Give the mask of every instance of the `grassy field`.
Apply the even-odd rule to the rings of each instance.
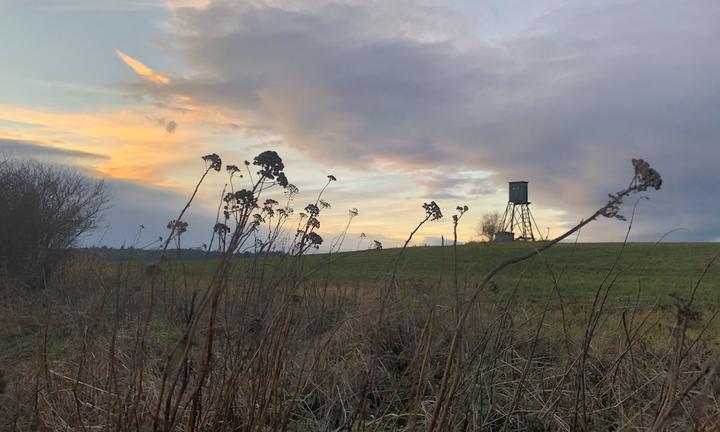
[[[108,262],[85,255],[50,277],[42,290],[27,290],[10,280],[2,281],[3,300],[0,304],[0,430],[77,430],[115,425],[116,430],[199,430],[339,430],[412,431],[515,430],[717,430],[720,410],[717,306],[720,265],[707,266],[720,251],[719,244],[560,244],[535,257],[505,269],[470,303],[481,278],[495,263],[531,250],[538,244],[476,244],[458,246],[456,267],[452,247],[410,247],[398,261],[399,249],[373,250],[295,257],[266,256],[235,259],[222,284],[209,282],[220,261],[164,261],[157,266],[142,262]],[[462,305],[456,307],[455,268]],[[460,328],[455,321],[464,310],[468,318]],[[686,301],[700,279],[694,302]],[[396,284],[388,284],[396,268]]]
[[[597,243],[573,244],[566,243],[556,245],[541,255],[507,268],[495,277],[494,291],[499,292],[516,288],[519,299],[536,301],[544,297],[548,290],[555,291],[555,282],[563,299],[570,303],[591,301],[600,282],[609,274],[609,280],[614,280],[609,297],[614,302],[634,302],[639,293],[639,301],[643,304],[667,305],[676,303],[675,295],[688,293],[714,255],[720,252],[720,244],[712,243],[631,243],[624,246],[617,243]],[[306,269],[316,270],[311,280],[322,284],[326,278],[331,285],[377,287],[382,288],[388,279],[399,249],[342,253],[331,256],[324,254],[306,256]],[[454,271],[452,246],[441,247],[413,247],[408,249],[398,265],[398,280],[401,286],[413,286],[428,289],[442,287],[439,291],[440,299],[450,295]],[[533,249],[535,245],[528,243],[473,243],[457,247],[459,284],[467,293],[495,263]],[[717,288],[720,284],[720,267],[711,267],[702,280],[697,293],[698,303],[716,307],[720,302]],[[276,257],[262,260],[271,272],[282,272],[282,261]],[[198,276],[208,264],[193,262],[185,264],[188,272]],[[240,260],[240,267],[251,265],[252,259]]]

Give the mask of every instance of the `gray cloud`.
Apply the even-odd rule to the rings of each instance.
[[[147,116],[146,118],[151,121],[164,128],[164,129],[168,135],[173,134],[177,129],[179,125],[176,121],[172,120],[167,120],[163,117],[158,118],[151,116]]]
[[[32,141],[18,139],[0,138],[0,153],[5,154],[11,157],[23,157],[70,158],[107,159],[107,156],[95,153],[66,149],[55,147],[51,147]]]
[[[491,195],[499,191],[491,179],[484,177],[479,177],[466,173],[450,174],[440,171],[431,171],[429,172],[419,171],[417,182],[426,189],[426,193],[425,198],[432,199],[447,199],[464,200],[482,195]]]
[[[140,233],[140,237],[135,246],[142,246],[168,234],[167,222],[177,217],[189,197],[169,190],[142,185],[134,182],[109,178],[104,180],[111,198],[112,208],[107,212],[103,223],[103,227],[81,239],[83,246],[106,245],[118,247],[122,245],[128,246],[132,245],[136,235],[140,230],[140,225],[144,226]],[[188,231],[183,235],[182,243],[185,248],[199,246],[209,241],[214,221],[208,213],[198,206],[198,211],[194,211],[192,206],[183,219],[189,223]]]
[[[171,134],[175,132],[177,128],[178,124],[175,121],[171,120],[165,125],[165,129],[168,134]]]
[[[160,100],[179,93],[238,116],[251,127],[276,132],[307,156],[331,164],[366,167],[379,160],[392,161],[407,170],[431,168],[448,173],[448,182],[461,168],[493,171],[496,184],[515,179],[530,180],[532,201],[538,206],[561,209],[580,216],[602,203],[608,193],[629,182],[631,157],[645,157],[665,176],[665,187],[641,213],[646,218],[637,238],[653,238],[665,230],[681,225],[693,230],[688,239],[720,238],[719,203],[711,198],[718,194],[720,150],[720,89],[715,83],[720,61],[716,43],[720,21],[720,4],[710,0],[645,2],[628,0],[616,2],[574,2],[535,21],[528,31],[492,44],[475,39],[464,29],[462,34],[433,29],[434,39],[421,31],[426,21],[400,16],[378,22],[375,3],[324,3],[320,6],[292,9],[262,5],[219,3],[204,10],[178,9],[173,25],[172,48],[195,74],[163,88],[144,88]],[[392,27],[392,23],[409,21],[415,24]],[[593,238],[602,239],[606,230],[598,230]]]

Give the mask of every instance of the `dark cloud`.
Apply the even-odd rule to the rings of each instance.
[[[10,157],[61,158],[103,159],[107,159],[107,156],[95,153],[66,149],[55,147],[51,147],[32,141],[18,139],[0,138],[0,154],[6,155]]]
[[[165,129],[168,134],[171,134],[175,132],[177,128],[178,124],[174,121],[171,120],[165,124]]]
[[[647,2],[630,0],[614,2],[573,2],[533,23],[528,31],[492,44],[435,28],[438,37],[429,38],[419,29],[428,23],[397,15],[395,21],[410,24],[393,27],[391,18],[377,23],[376,3],[324,3],[320,6],[290,9],[262,4],[218,3],[203,10],[177,10],[171,44],[175,52],[194,73],[190,78],[173,80],[171,86],[144,89],[159,99],[170,100],[177,94],[188,95],[199,103],[216,106],[254,127],[278,133],[307,156],[327,163],[364,167],[380,161],[408,170],[432,168],[446,173],[449,182],[460,169],[490,170],[497,185],[516,179],[530,180],[531,198],[536,206],[565,210],[579,218],[604,202],[606,194],[628,184],[631,157],[645,157],[664,175],[665,186],[643,210],[645,231],[637,234],[649,238],[675,226],[684,226],[696,233],[682,238],[720,238],[720,204],[711,198],[718,193],[720,150],[720,88],[716,85],[720,56],[716,43],[720,26],[720,4],[712,0]],[[594,239],[602,239],[607,230],[597,230]]]
[[[498,189],[492,180],[486,177],[480,177],[466,173],[451,174],[441,171],[418,171],[416,182],[425,187],[426,191],[425,197],[432,199],[449,199],[464,200],[482,195],[490,195],[496,193]]]
[[[136,233],[141,235],[134,246],[142,246],[153,242],[160,236],[165,237],[168,233],[167,222],[176,218],[189,197],[170,190],[142,185],[134,182],[114,179],[106,179],[105,183],[111,199],[111,208],[107,211],[102,228],[83,238],[82,243],[87,246],[98,245],[106,245],[118,247],[122,245],[129,246],[134,244]],[[197,203],[186,214],[183,219],[189,223],[188,231],[183,235],[182,243],[185,248],[199,246],[209,241],[214,223],[207,210]]]
[[[472,196],[485,195],[492,195],[500,190],[493,184],[488,181],[483,179],[475,183],[473,187],[467,193]]]
[[[151,121],[164,128],[167,134],[173,134],[177,130],[178,124],[175,120],[166,120],[164,117],[156,118],[152,116],[147,116],[146,118]]]

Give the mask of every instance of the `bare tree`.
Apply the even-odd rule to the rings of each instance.
[[[5,159],[0,162],[0,239],[0,267],[13,275],[27,279],[35,279],[48,269],[71,247],[75,244],[80,236],[95,229],[101,220],[108,201],[103,181],[89,178],[73,170],[32,161]]]
[[[495,212],[485,213],[482,218],[478,224],[476,231],[477,235],[483,238],[488,241],[493,241],[496,234],[501,228],[500,225],[502,215],[497,211],[493,211]]]

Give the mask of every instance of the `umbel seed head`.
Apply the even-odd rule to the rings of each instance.
[[[632,159],[632,164],[635,171],[635,178],[634,180],[639,191],[644,191],[649,188],[653,188],[659,190],[662,184],[662,179],[659,173],[654,169],[650,167],[649,163],[642,159]]]

